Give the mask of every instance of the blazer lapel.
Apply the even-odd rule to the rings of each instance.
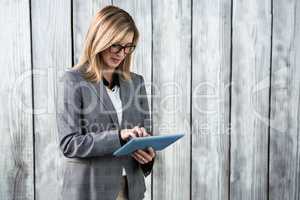
[[[119,74],[120,92],[120,98],[122,102],[122,117],[121,128],[125,128],[124,123],[125,123],[125,119],[128,119],[128,111],[130,108],[132,99],[134,95],[134,88],[133,83],[131,79],[129,80],[124,80]]]
[[[120,98],[122,102],[122,119],[121,124],[118,123],[118,119],[116,111],[110,98],[106,90],[106,88],[102,81],[99,82],[101,83],[90,83],[94,92],[97,96],[110,117],[114,124],[118,125],[118,128],[123,128],[124,126],[124,119],[126,119],[129,106],[134,93],[134,89],[133,85],[132,80],[124,80],[119,74],[120,92]]]
[[[117,115],[116,111],[108,94],[106,90],[105,86],[101,80],[100,83],[91,83],[94,93],[96,94],[103,106],[109,116],[113,122],[114,124],[119,126]]]

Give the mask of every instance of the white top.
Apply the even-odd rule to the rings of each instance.
[[[112,89],[111,91],[107,86],[106,89],[108,94],[112,102],[117,113],[118,119],[119,124],[121,124],[122,118],[122,102],[120,98],[120,90],[119,86],[115,85]],[[126,174],[125,168],[123,166],[122,171],[122,175],[125,176]]]

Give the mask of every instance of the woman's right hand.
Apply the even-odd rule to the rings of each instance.
[[[122,129],[120,135],[121,133],[121,138],[126,141],[130,138],[139,137],[145,137],[150,136],[146,131],[144,127],[140,127],[136,126],[134,128],[130,129]]]

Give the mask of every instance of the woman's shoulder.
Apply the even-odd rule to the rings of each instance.
[[[75,81],[81,81],[82,77],[82,75],[80,71],[78,70],[80,69],[72,68],[69,68],[65,69],[65,70],[62,76],[62,79],[66,80]]]
[[[81,71],[79,69],[75,68],[66,68],[64,72],[62,78],[62,79],[66,80],[75,81],[84,81],[83,75]],[[144,80],[143,76],[140,74],[134,72],[130,72],[131,80],[135,83],[139,83]]]
[[[134,82],[139,82],[144,79],[143,76],[134,72],[130,72],[131,78]]]

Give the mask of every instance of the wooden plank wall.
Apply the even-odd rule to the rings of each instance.
[[[268,115],[269,111],[269,88],[260,88],[262,82],[269,83],[270,75],[271,25],[271,0],[254,0],[252,1],[233,1],[232,20],[232,73],[231,118],[231,162],[230,195],[231,199],[239,200],[244,199],[267,199],[268,191],[268,124],[260,119]]]
[[[158,158],[154,172],[153,187],[153,199],[166,199],[181,200],[190,198],[190,142],[191,136],[190,131],[190,121],[191,71],[191,33],[191,1],[153,0],[153,15],[153,83],[155,87],[154,93],[156,97],[153,101],[153,120],[154,124],[153,128],[154,134],[165,134],[179,132],[183,132],[186,136],[171,147],[162,152]]]
[[[57,1],[21,0],[17,1],[0,1],[0,24],[2,28],[0,32],[0,70],[2,75],[0,91],[0,108],[2,112],[0,120],[0,129],[2,133],[0,149],[0,200],[59,200],[62,181],[62,170],[61,153],[58,147],[55,106],[58,95],[62,95],[59,80],[63,72],[76,63],[83,48],[83,42],[91,19],[97,10],[111,4],[116,5],[128,11],[134,18],[141,34],[140,42],[136,50],[132,70],[144,76],[146,83],[153,124],[152,129],[155,135],[179,132],[185,133],[185,137],[173,146],[158,154],[153,174],[146,179],[147,191],[144,200],[217,200],[221,199],[254,200],[261,199],[300,200],[300,57],[300,2],[296,0],[257,0],[249,1],[227,0],[186,0],[182,1],[170,0],[95,0],[91,1],[75,0]]]
[[[32,27],[31,31],[32,37],[32,65],[33,75],[34,105],[35,113],[34,118],[35,152],[35,195],[36,199],[42,200],[59,199],[60,189],[62,187],[63,163],[60,159],[62,155],[57,147],[58,142],[58,138],[56,122],[56,106],[57,95],[62,95],[62,84],[58,81],[66,67],[72,65],[72,58],[71,17],[71,1],[50,1],[31,0],[31,15]]]
[[[32,102],[33,100],[32,91],[31,58],[30,13],[29,1],[25,0],[21,1],[0,1],[0,23],[1,27],[0,36],[0,42],[1,46],[0,51],[1,78],[0,95],[0,108],[1,112],[0,123],[1,138],[0,147],[0,200],[6,200],[19,199],[30,200],[34,199],[34,151],[33,128]]]
[[[230,1],[224,0],[219,0],[215,1],[193,1],[192,36],[192,98],[192,153],[191,157],[192,161],[192,199],[228,199],[229,185],[229,121],[230,106],[229,102],[230,76],[230,62],[231,14],[230,16],[231,5]],[[214,192],[211,191],[214,187]]]
[[[299,114],[300,112],[299,102],[300,96],[300,11],[300,2],[296,0],[284,2],[279,0],[273,0],[273,17],[272,56],[271,93],[270,134],[270,163],[269,167],[270,179],[270,199],[278,200],[281,199],[300,199],[300,140],[299,130],[300,120]]]

